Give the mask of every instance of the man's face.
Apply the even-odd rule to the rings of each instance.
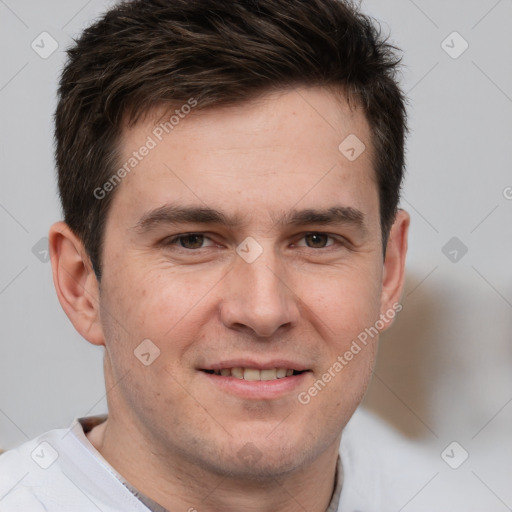
[[[341,431],[361,400],[372,370],[376,351],[376,336],[339,371],[332,370],[337,358],[349,350],[353,340],[390,307],[382,298],[383,261],[377,184],[374,175],[369,127],[360,110],[352,111],[329,91],[315,87],[268,95],[251,104],[193,112],[160,142],[154,135],[157,115],[123,132],[121,161],[125,163],[151,136],[157,143],[119,185],[105,226],[101,288],[101,320],[105,337],[107,383],[115,386],[108,396],[111,419],[123,425],[133,424],[144,442],[163,458],[177,455],[220,474],[279,474],[299,467],[338,443]],[[340,151],[339,144],[352,134],[366,145],[366,150],[353,162],[351,150]],[[315,393],[307,392],[331,368],[331,379]]]

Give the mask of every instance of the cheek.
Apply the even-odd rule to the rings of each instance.
[[[321,279],[303,279],[304,287],[301,295],[304,299],[305,305],[310,307],[317,324],[326,335],[339,349],[365,329],[373,325],[378,318],[380,309],[380,278],[379,269],[376,264],[373,268],[367,266],[363,268],[346,268],[330,274]]]
[[[204,322],[212,307],[208,301],[208,296],[222,276],[211,272],[200,274],[192,272],[179,272],[165,265],[151,265],[145,264],[125,266],[123,272],[118,274],[116,279],[111,279],[108,284],[109,296],[104,298],[124,329],[118,334],[133,338],[133,342],[137,344],[147,337],[161,348],[176,350],[185,348],[188,343],[187,339],[193,338],[196,331]],[[210,309],[206,312],[205,307]]]

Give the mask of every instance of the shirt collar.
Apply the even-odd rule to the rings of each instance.
[[[342,467],[340,456],[338,455],[336,468],[335,485],[331,500],[326,512],[337,512],[339,504],[343,482],[343,465]],[[169,512],[169,511],[150,498],[143,494],[130,484],[120,475],[116,472],[117,477],[134,495],[138,499],[152,512]],[[107,419],[107,415],[100,415],[80,418],[77,420],[83,430],[84,435],[86,434],[96,426],[102,423]],[[88,442],[91,449],[94,449],[92,445]]]

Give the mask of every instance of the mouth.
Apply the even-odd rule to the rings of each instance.
[[[223,362],[203,368],[198,368],[199,372],[205,376],[210,386],[220,392],[236,396],[245,400],[276,400],[293,394],[307,382],[308,374],[313,374],[311,370],[300,364],[282,360],[270,362],[263,364],[248,360],[233,360],[228,362]]]
[[[308,370],[296,370],[289,368],[276,368],[262,369],[247,367],[231,367],[233,368],[209,369],[201,370],[206,373],[224,377],[232,377],[236,379],[248,381],[269,381],[287,378],[295,375],[299,375],[306,372]]]

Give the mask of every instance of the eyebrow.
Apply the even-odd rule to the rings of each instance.
[[[222,225],[228,227],[244,226],[246,222],[241,215],[229,216],[218,210],[207,207],[184,206],[169,204],[163,206],[145,213],[131,229],[141,234],[153,230],[162,225],[189,223],[209,225]],[[322,225],[352,225],[366,233],[365,216],[361,211],[352,207],[342,206],[334,206],[327,209],[315,209],[293,210],[284,214],[277,218],[275,214],[271,215],[271,219],[276,225],[283,226],[290,225],[295,226],[315,224]]]
[[[318,209],[293,210],[276,221],[276,224],[283,225],[300,225],[317,224],[321,225],[344,224],[353,225],[361,229],[365,228],[365,218],[362,212],[352,207],[340,206],[335,206],[324,210]]]

